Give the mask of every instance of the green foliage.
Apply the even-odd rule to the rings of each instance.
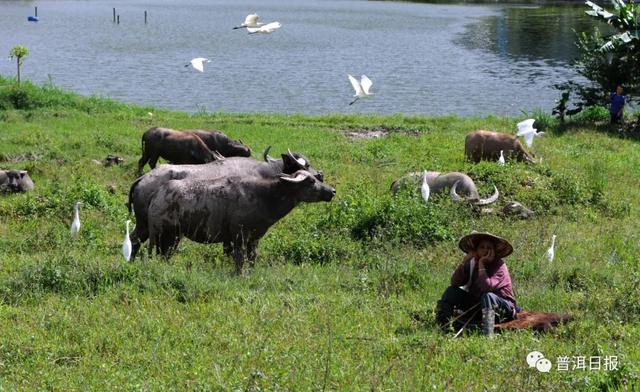
[[[297,115],[203,113],[196,115],[139,108],[23,83],[27,103],[17,109],[7,97],[14,83],[0,79],[0,102],[8,108],[0,112],[0,166],[28,170],[36,186],[33,192],[0,196],[0,389],[25,390],[363,390],[635,390],[639,384],[638,259],[640,239],[637,227],[640,153],[634,141],[596,132],[586,121],[574,121],[574,132],[557,133],[558,122],[537,112],[532,114],[548,133],[536,140],[532,150],[544,163],[531,165],[516,162],[471,164],[463,161],[462,142],[469,129],[512,130],[519,119],[494,116],[485,118],[395,116]],[[255,270],[239,278],[219,245],[203,245],[184,240],[171,260],[147,256],[127,264],[121,255],[128,188],[135,178],[142,132],[154,125],[178,128],[217,128],[248,143],[259,154],[264,145],[271,144],[274,155],[289,148],[304,153],[338,191],[332,203],[302,204],[271,228],[260,243]],[[516,251],[506,259],[519,304],[528,310],[570,313],[575,320],[549,333],[506,332],[491,341],[472,333],[453,339],[437,330],[433,320],[433,310],[462,256],[456,240],[473,229],[492,231],[509,239]],[[425,206],[414,184],[407,184],[395,198],[389,194],[390,182],[411,171],[426,170],[468,172],[485,198],[497,186],[501,194],[493,213],[483,213],[464,203],[452,203],[447,194],[433,195]],[[553,360],[562,355],[619,355],[618,371],[551,372],[545,375],[527,367],[524,356],[535,348]],[[498,214],[506,200],[518,200],[536,212],[531,220],[517,220]],[[392,129],[391,135],[374,140],[350,139],[342,130]],[[74,241],[69,236],[73,201],[82,201],[80,237]],[[111,154],[122,156],[125,164],[107,168],[91,162]],[[550,265],[543,256],[553,233],[558,235],[555,260]],[[599,108],[576,117],[597,118]],[[486,369],[496,370],[488,379]]]
[[[15,58],[17,62],[17,80],[18,86],[20,83],[20,69],[22,65],[23,59],[29,54],[29,50],[25,47],[21,45],[15,45],[10,51],[9,56],[11,59]]]
[[[640,6],[633,1],[610,0],[614,10],[608,11],[590,1],[585,2],[591,8],[585,13],[608,25],[606,35],[602,34],[597,27],[591,34],[582,33],[577,36],[577,45],[581,55],[575,64],[576,70],[590,82],[586,83],[569,82],[555,86],[562,91],[562,95],[554,111],[562,120],[569,96],[575,94],[577,99],[576,108],[572,110],[576,113],[585,107],[597,105],[603,106],[607,104],[608,92],[615,91],[617,84],[624,84],[626,93],[632,94],[631,99],[637,99],[637,93],[640,88],[640,75],[637,71],[640,67]],[[613,34],[608,33],[613,30]]]

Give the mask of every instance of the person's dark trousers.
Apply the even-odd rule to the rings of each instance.
[[[456,329],[461,327],[465,320],[472,316],[474,312],[473,310],[465,317],[450,324],[450,319],[456,315],[454,311],[464,312],[475,305],[479,304],[479,299],[458,287],[451,286],[446,289],[441,298],[438,302],[436,310],[436,321],[443,329],[447,330],[451,324]]]
[[[457,315],[455,311],[463,312],[480,303],[482,305],[477,309],[486,308],[494,308],[497,323],[515,318],[516,311],[511,303],[505,299],[493,293],[486,293],[481,296],[480,300],[459,287],[450,286],[446,289],[437,305],[436,312],[436,322],[446,331],[450,325],[458,329],[476,312],[470,311],[468,315],[452,323],[450,321],[451,318]],[[472,321],[479,321],[481,312],[477,312],[478,313]]]
[[[480,300],[483,309],[492,308],[494,309],[496,317],[496,322],[501,322],[510,320],[514,319],[516,314],[516,310],[511,302],[493,293],[489,292],[482,295]]]
[[[610,123],[613,124],[617,124],[621,122],[622,117],[620,114],[610,113],[611,119]]]

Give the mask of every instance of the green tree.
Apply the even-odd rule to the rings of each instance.
[[[568,113],[580,111],[583,107],[598,105],[606,105],[608,96],[606,93],[615,90],[616,84],[623,84],[627,93],[633,93],[632,99],[638,100],[637,93],[640,89],[640,26],[640,4],[636,4],[631,0],[627,2],[620,0],[611,0],[614,9],[610,12],[590,1],[584,2],[590,9],[585,13],[608,25],[605,35],[597,28],[591,33],[582,33],[577,36],[577,44],[580,54],[579,58],[574,64],[578,73],[586,78],[590,82],[584,83],[578,83],[571,81],[557,85],[556,88],[562,90],[562,96],[555,110],[558,115],[562,112],[560,106],[564,105]],[[571,110],[567,109],[568,94],[573,95],[579,99],[574,103],[575,108]]]
[[[11,59],[16,58],[17,60],[17,81],[19,85],[20,83],[20,69],[22,64],[23,58],[27,56],[29,54],[29,50],[25,46],[19,45],[15,45],[11,50],[9,54],[9,55]]]

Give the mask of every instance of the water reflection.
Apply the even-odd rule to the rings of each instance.
[[[575,59],[578,53],[573,39],[568,37],[575,37],[574,31],[579,32],[591,31],[597,22],[585,15],[585,6],[563,6],[505,7],[496,15],[482,17],[467,26],[465,31],[456,42],[470,49],[480,49],[490,51],[504,58],[519,61],[525,60],[532,61],[529,66],[536,67],[535,61],[542,60],[547,64],[563,65]]]

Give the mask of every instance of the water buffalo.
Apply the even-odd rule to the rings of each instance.
[[[466,159],[472,162],[477,163],[483,160],[498,161],[500,154],[500,150],[504,151],[505,158],[510,159],[514,158],[520,161],[524,161],[530,163],[535,163],[533,156],[525,150],[523,146],[516,136],[504,133],[493,132],[484,130],[477,130],[466,135],[465,142],[465,155]]]
[[[207,146],[212,151],[216,151],[225,157],[231,157],[235,156],[244,157],[251,157],[251,149],[240,141],[233,140],[220,131],[216,130],[203,130],[197,129],[195,130],[185,130],[185,132],[190,132],[196,134]]]
[[[534,214],[534,212],[520,203],[516,201],[507,201],[502,210],[503,215],[509,215],[525,219],[531,218]]]
[[[276,177],[235,176],[223,176],[216,179],[196,180],[172,180],[157,189],[150,202],[148,219],[149,231],[149,254],[155,249],[162,256],[170,256],[183,236],[200,243],[223,243],[225,254],[232,255],[235,262],[236,272],[242,273],[245,257],[252,265],[255,260],[257,244],[270,227],[287,214],[301,202],[331,201],[335,194],[335,189],[321,182],[310,173],[304,170],[300,170],[291,175],[282,173]]]
[[[462,199],[459,194],[465,195],[465,200],[473,204],[478,206],[490,204],[496,201],[499,195],[498,189],[494,186],[494,194],[488,198],[484,199],[480,198],[476,185],[470,177],[464,173],[456,172],[443,173],[432,171],[427,171],[427,183],[429,186],[431,194],[437,194],[446,188],[450,189],[450,194],[452,199],[457,201]],[[417,186],[422,179],[423,172],[413,172],[393,182],[391,186],[391,190],[394,196],[403,184],[408,182]]]
[[[130,189],[128,203],[129,212],[135,211],[136,225],[130,236],[133,246],[132,261],[135,257],[142,242],[146,241],[149,235],[147,222],[150,202],[154,192],[168,182],[176,180],[215,179],[232,176],[249,176],[265,178],[275,178],[281,173],[292,174],[299,170],[304,170],[310,173],[321,182],[323,181],[323,174],[315,170],[304,156],[298,153],[288,151],[287,154],[282,154],[281,159],[272,159],[268,162],[262,162],[252,158],[234,157],[201,165],[162,165],[140,177],[133,183]]]
[[[34,187],[33,181],[31,179],[26,170],[0,170],[0,192],[26,192],[33,189]]]
[[[151,128],[144,133],[142,137],[142,156],[138,162],[138,172],[141,173],[144,166],[148,161],[152,170],[156,166],[158,159],[161,157],[175,164],[201,164],[211,162],[221,158],[217,152],[210,150],[200,137],[193,133],[179,131],[166,128]]]

